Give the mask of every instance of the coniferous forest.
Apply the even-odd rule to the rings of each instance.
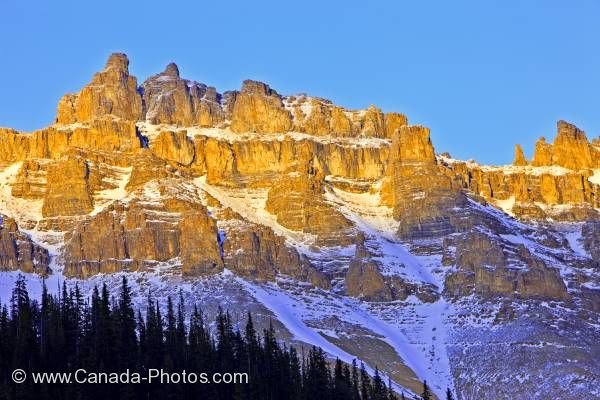
[[[50,295],[44,286],[40,301],[30,299],[24,278],[20,278],[15,285],[9,304],[0,308],[0,400],[17,399],[218,399],[315,400],[320,399],[343,400],[379,400],[402,399],[405,395],[393,393],[377,371],[371,378],[361,363],[344,364],[338,360],[330,363],[322,349],[314,347],[305,353],[277,342],[273,327],[257,333],[249,313],[243,331],[234,328],[228,312],[219,311],[212,330],[197,306],[186,319],[181,298],[176,305],[169,297],[165,310],[149,297],[144,313],[134,309],[131,290],[125,277],[118,296],[111,298],[106,286],[94,288],[91,298],[85,298],[77,286],[68,290],[64,284],[60,296]],[[74,372],[78,370],[95,373],[90,379],[82,372],[77,379],[87,379],[87,383],[76,383],[72,375],[70,383],[34,383],[33,373]],[[238,373],[235,383],[200,383],[202,379],[182,383],[181,376],[169,376],[169,372],[205,373],[210,382],[214,373]],[[129,370],[147,378],[150,369],[162,371],[165,377],[139,383],[111,383],[110,377]],[[27,371],[27,379],[21,384],[14,383],[11,374],[16,369]],[[431,398],[429,390],[425,384],[422,398]]]

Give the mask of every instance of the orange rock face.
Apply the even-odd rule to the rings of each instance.
[[[158,203],[138,202],[127,204],[116,203],[105,210],[77,225],[68,235],[64,253],[66,261],[65,273],[74,276],[86,277],[101,272],[106,273],[146,268],[181,256],[183,274],[200,275],[218,272],[223,268],[217,237],[216,222],[208,216],[205,208],[198,204],[190,204],[173,199]]]
[[[233,271],[242,276],[263,281],[274,280],[280,273],[304,281],[312,283],[314,286],[326,289],[330,288],[330,282],[327,276],[315,269],[306,258],[302,256],[294,249],[285,244],[285,239],[274,234],[272,230],[264,226],[251,223],[237,215],[234,215],[230,218],[226,217],[228,227],[225,232],[225,239],[223,243],[223,259],[226,266]]]
[[[68,158],[49,166],[47,174],[47,185],[42,212],[45,217],[84,215],[90,212],[93,208],[93,201],[90,194],[91,192],[89,182],[89,171],[87,163],[83,160],[78,158]]]
[[[166,67],[165,71],[148,79],[142,84],[143,98],[145,107],[144,112],[146,120],[156,124],[173,124],[185,126],[196,125],[206,127],[218,126],[223,120],[225,116],[220,103],[221,95],[216,92],[215,88],[197,82],[193,82],[180,78],[177,65],[171,63]]]
[[[522,149],[520,145],[518,144],[516,145],[515,146],[515,155],[513,163],[513,165],[518,166],[524,166],[528,164]]]
[[[131,121],[139,120],[142,115],[142,100],[138,91],[136,78],[129,75],[128,67],[129,61],[126,55],[121,53],[115,53],[109,57],[104,70],[95,74],[91,82],[76,95],[68,94],[59,102],[56,122],[60,124],[72,124],[78,122],[89,122],[107,116],[111,116]]]
[[[564,121],[557,121],[557,134],[553,144],[546,144],[542,137],[536,144],[533,162],[533,166],[550,166],[554,165],[577,171],[583,169],[596,168],[600,167],[600,154],[596,148],[588,142],[586,134],[575,126]]]
[[[265,209],[275,215],[280,224],[290,229],[316,235],[320,243],[325,245],[348,244],[352,242],[353,232],[353,224],[325,200],[324,177],[321,167],[312,161],[298,166],[282,176],[269,191]]]
[[[278,93],[265,84],[257,81],[245,80],[240,91],[237,95],[233,107],[231,123],[231,129],[235,132],[281,133],[289,131],[292,125],[291,116],[289,112],[284,108],[281,98]]]
[[[184,165],[190,165],[194,160],[195,151],[194,144],[185,131],[180,131],[176,132],[170,131],[162,131],[156,139],[151,142],[150,148],[157,157]]]
[[[476,232],[472,232],[455,238],[451,245],[455,246],[455,263],[460,268],[458,272],[451,274],[447,277],[445,287],[447,292],[453,295],[467,295],[471,292],[486,296],[513,296],[526,298],[535,297],[562,300],[569,298],[566,287],[557,270],[549,267],[541,260],[536,258],[522,245],[515,246],[499,243],[498,238],[494,239],[487,235]]]
[[[0,271],[9,271],[20,270],[24,272],[34,272],[43,275],[48,275],[51,271],[49,267],[50,259],[48,251],[44,248],[33,242],[30,237],[20,230],[15,220],[4,215],[0,214]]]
[[[405,115],[398,113],[391,113],[385,114],[378,108],[372,105],[365,110],[351,111],[335,105],[331,101],[319,98],[309,98],[304,95],[298,96],[289,96],[285,98],[286,108],[290,110],[293,118],[293,130],[317,136],[352,137],[362,136],[380,138],[391,138],[393,133],[401,126],[405,126],[408,122]]]
[[[451,179],[443,173],[437,164],[432,143],[429,136],[429,129],[418,126],[406,126],[397,130],[393,136],[388,163],[386,193],[385,198],[393,209],[395,218],[401,222],[399,234],[407,238],[425,236],[435,236],[451,232],[452,228],[448,222],[447,211],[457,205],[462,199],[455,188]]]

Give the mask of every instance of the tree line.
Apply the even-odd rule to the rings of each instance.
[[[394,393],[390,380],[386,383],[376,368],[373,378],[367,372],[363,363],[330,362],[321,348],[313,347],[306,353],[299,354],[294,347],[278,342],[272,325],[258,333],[249,312],[243,332],[235,328],[229,313],[219,309],[212,330],[199,307],[194,307],[186,320],[181,295],[177,305],[168,297],[165,311],[149,295],[144,316],[133,305],[131,288],[124,276],[118,296],[111,297],[106,285],[94,289],[87,299],[76,285],[68,290],[64,283],[59,295],[51,295],[44,284],[40,301],[30,299],[24,277],[18,278],[9,303],[0,309],[0,400],[33,399],[96,400],[139,399],[274,400],[403,400],[406,395]],[[204,372],[209,377],[216,373],[246,373],[247,382],[226,383],[161,383],[155,380],[150,383],[102,383],[88,384],[66,383],[33,383],[32,373],[74,372],[79,369],[105,375],[130,371],[145,376],[152,369],[170,372]],[[15,384],[11,374],[16,368],[28,372],[28,378],[22,384]],[[425,382],[420,399],[428,400],[433,397]],[[452,393],[448,390],[447,397],[452,400]]]

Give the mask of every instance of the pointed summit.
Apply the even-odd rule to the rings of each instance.
[[[165,75],[174,77],[178,78],[180,77],[179,72],[178,66],[175,63],[171,62],[166,67],[163,73]]]
[[[213,127],[225,120],[220,102],[220,96],[214,88],[208,88],[205,84],[181,78],[178,65],[172,62],[167,65],[163,71],[148,78],[141,84],[145,108],[145,119],[156,124],[175,124],[187,126],[198,125],[204,127]]]
[[[533,154],[532,165],[535,166],[547,166],[552,165],[552,144],[547,143],[545,137],[541,136],[535,144],[534,155]]]
[[[580,129],[575,125],[563,120],[559,120],[557,123],[557,135],[554,143],[564,141],[575,141],[588,142],[585,132]]]
[[[123,72],[128,73],[128,69],[129,61],[127,55],[123,53],[112,53],[109,57],[106,63],[105,70],[111,69],[112,68],[123,71]]]
[[[292,117],[289,111],[285,109],[280,95],[268,85],[262,82],[251,80],[244,80],[242,86],[241,91],[237,94],[233,108],[232,115],[231,130],[238,133],[249,132],[268,133],[287,132],[292,126]]]
[[[59,102],[56,122],[60,124],[71,124],[76,122],[87,123],[109,116],[129,121],[138,121],[142,115],[142,99],[137,90],[137,79],[130,75],[128,69],[129,61],[127,56],[123,53],[114,53],[109,56],[104,70],[94,74],[90,83],[81,89],[79,93],[65,95]]]
[[[513,165],[518,166],[526,166],[528,163],[524,155],[524,153],[520,144],[516,144],[515,147],[515,155],[513,163]]]

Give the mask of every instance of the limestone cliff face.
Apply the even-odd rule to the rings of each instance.
[[[433,237],[449,233],[454,230],[449,221],[449,211],[463,201],[461,194],[456,190],[451,179],[442,172],[437,164],[428,129],[420,126],[406,126],[397,130],[393,136],[388,163],[387,180],[385,188],[385,198],[394,211],[394,218],[400,221],[399,235],[406,238]]]
[[[313,142],[309,140],[297,140],[289,135],[282,138],[264,138],[260,140],[229,141],[208,136],[197,135],[193,138],[195,150],[194,167],[202,174],[206,173],[208,182],[225,186],[271,187],[284,172],[294,169],[299,160],[317,160],[327,174],[352,179],[375,181],[381,177],[385,169],[387,156],[389,150],[387,146],[373,147],[354,146],[349,143],[339,142]]]
[[[89,122],[107,116],[111,116],[132,121],[140,119],[142,115],[142,100],[138,91],[136,78],[128,74],[129,61],[126,55],[121,53],[115,53],[110,56],[103,71],[96,73],[89,85],[85,86],[77,95],[65,95],[59,103],[56,122],[60,124],[72,124],[78,122]]]
[[[350,263],[348,271],[345,277],[346,293],[350,296],[364,299],[370,301],[391,301],[393,298],[391,289],[386,283],[383,276],[379,271],[379,267],[376,263],[360,258],[357,257]]]
[[[57,159],[68,153],[75,148],[86,149],[98,151],[111,151],[134,152],[141,148],[142,144],[137,134],[135,123],[130,121],[119,121],[107,119],[100,119],[81,126],[63,127],[51,127],[36,131],[29,134],[25,134],[9,129],[0,128],[0,161],[21,161],[34,158]]]
[[[320,243],[325,245],[348,244],[352,242],[353,230],[353,224],[325,200],[324,175],[321,165],[315,160],[304,162],[300,161],[298,166],[289,172],[282,175],[280,179],[269,189],[266,210],[277,216],[277,221],[282,225],[290,229],[316,235]]]
[[[43,275],[51,273],[49,266],[50,262],[50,258],[47,250],[32,241],[30,237],[19,229],[15,220],[4,215],[0,214],[0,271],[11,271],[20,270],[24,272],[34,272]]]
[[[382,266],[377,262],[373,260],[372,256],[365,246],[364,242],[365,238],[361,233],[356,237],[356,247],[354,256],[345,275],[345,286],[346,294],[369,301],[381,302],[399,300],[406,300],[409,295],[414,295],[424,302],[435,302],[439,297],[436,288],[431,285],[408,282],[400,276],[385,276],[380,270]]]
[[[525,298],[534,297],[562,300],[569,298],[566,287],[557,270],[547,266],[541,259],[537,258],[523,245],[512,245],[480,232],[470,232],[456,237],[450,242],[446,242],[448,252],[451,247],[455,248],[453,263],[458,267],[458,271],[448,275],[445,285],[446,292],[451,295],[466,295],[473,293],[483,296],[513,296]]]
[[[280,273],[300,280],[312,283],[314,286],[326,289],[330,289],[330,281],[327,276],[314,268],[306,257],[302,256],[294,248],[287,246],[283,237],[277,235],[267,227],[249,222],[230,209],[225,209],[223,215],[225,221],[221,225],[225,233],[225,238],[222,244],[223,250],[223,258],[225,265],[233,271],[242,276],[263,281],[273,281]]]
[[[90,194],[89,179],[89,171],[87,163],[83,160],[78,158],[68,158],[59,162],[50,165],[47,175],[47,185],[42,212],[44,217],[84,215],[90,212],[93,208],[93,202]]]
[[[243,84],[240,92],[236,95],[231,118],[231,129],[235,132],[281,133],[289,131],[292,125],[291,116],[289,112],[285,109],[280,95],[264,83],[250,80],[246,80]]]
[[[195,152],[194,144],[185,131],[179,131],[175,132],[171,131],[163,131],[151,142],[150,147],[151,151],[158,157],[163,159],[181,164],[186,166],[191,164],[194,160]]]
[[[74,276],[87,277],[94,274],[143,269],[180,257],[184,274],[201,275],[219,272],[223,267],[217,237],[216,222],[208,216],[205,208],[200,204],[193,204],[175,199],[165,199],[159,202],[143,200],[129,203],[115,203],[96,215],[84,221],[67,235],[64,253],[65,261],[65,273]]]
[[[558,166],[577,171],[584,169],[591,169],[600,167],[600,154],[597,148],[589,142],[584,132],[572,124],[561,120],[557,122],[557,134],[553,144],[546,143],[544,138],[540,138],[536,144],[532,165],[537,166]]]
[[[27,199],[43,199],[45,196],[47,180],[47,163],[36,160],[28,160],[22,163],[11,189],[12,196]]]
[[[165,264],[179,266],[183,275],[189,277],[213,275],[227,268],[238,275],[257,280],[271,281],[281,274],[309,282],[318,287],[328,288],[330,284],[327,276],[315,269],[308,260],[286,244],[284,239],[265,226],[251,223],[229,209],[219,208],[211,212],[205,207],[195,191],[191,191],[180,179],[175,178],[155,181],[133,192],[133,200],[125,202],[117,201],[98,213],[87,217],[66,234],[66,243],[63,253],[66,274],[83,278],[100,273],[110,273],[122,271],[148,270]]]

